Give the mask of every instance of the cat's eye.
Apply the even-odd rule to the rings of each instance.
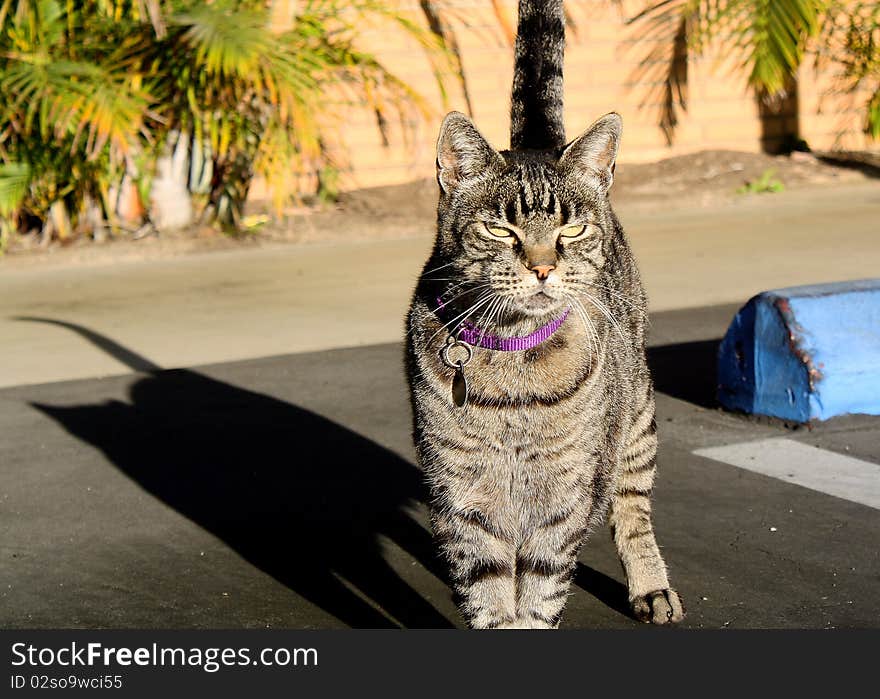
[[[572,225],[566,226],[561,229],[559,234],[560,238],[570,241],[574,239],[582,237],[588,230],[588,225],[575,224],[577,225]]]
[[[494,237],[501,238],[508,238],[516,236],[513,231],[509,229],[501,227],[496,226],[492,226],[484,222],[484,226],[487,232]]]

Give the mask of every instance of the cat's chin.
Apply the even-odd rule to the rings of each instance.
[[[539,292],[519,302],[519,310],[526,316],[533,318],[542,318],[561,313],[565,305],[564,300],[555,298],[542,292]]]

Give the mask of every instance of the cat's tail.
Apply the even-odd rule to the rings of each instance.
[[[518,0],[518,27],[515,48],[515,62],[511,110],[511,150],[535,149],[559,149],[566,143],[563,118],[563,66],[565,35],[565,18],[562,0]]]

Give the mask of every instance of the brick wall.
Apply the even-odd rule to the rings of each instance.
[[[759,108],[747,90],[744,78],[716,55],[688,64],[689,101],[687,113],[682,114],[671,146],[658,125],[657,104],[641,105],[647,88],[630,80],[643,52],[617,10],[609,2],[568,3],[577,25],[575,36],[570,31],[565,64],[565,109],[567,133],[572,137],[586,128],[594,119],[611,110],[621,113],[625,122],[621,161],[648,161],[705,149],[761,150],[762,142],[772,150],[799,119],[800,134],[814,149],[863,148],[867,145],[859,129],[861,116],[858,110],[830,100],[821,101],[830,79],[806,65],[800,77],[797,100],[791,100],[781,114],[762,119]],[[467,111],[464,97],[452,75],[446,75],[450,91],[448,105],[443,106],[426,58],[416,43],[399,33],[378,26],[363,33],[364,44],[400,76],[427,96],[436,113],[423,124],[413,124],[415,131],[407,145],[399,128],[390,128],[390,145],[382,146],[371,112],[351,108],[344,116],[344,140],[348,150],[350,171],[342,177],[343,189],[398,183],[433,174],[435,132],[445,109]],[[507,45],[489,0],[445,0],[444,4],[469,26],[454,23],[475,122],[487,138],[499,149],[508,146],[509,95],[512,76],[512,48]],[[516,0],[503,0],[499,3],[515,27]],[[397,5],[420,18],[418,2],[399,0]]]

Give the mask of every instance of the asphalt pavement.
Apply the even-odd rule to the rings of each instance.
[[[86,325],[54,318],[62,324],[32,321],[32,326],[62,334],[130,370],[118,376],[15,386],[0,390],[0,622],[3,627],[198,628],[456,627],[462,625],[435,557],[425,517],[423,488],[413,453],[400,343],[394,342],[164,370],[143,349]],[[655,498],[655,528],[674,583],[688,606],[685,628],[840,628],[880,626],[880,510],[762,472],[760,463],[747,469],[693,452],[763,440],[785,439],[880,471],[880,418],[844,417],[808,430],[721,412],[715,405],[713,364],[716,345],[737,306],[728,304],[654,313],[650,360],[658,388],[659,472]],[[607,532],[599,529],[583,549],[563,628],[645,628],[628,615],[622,574]]]

